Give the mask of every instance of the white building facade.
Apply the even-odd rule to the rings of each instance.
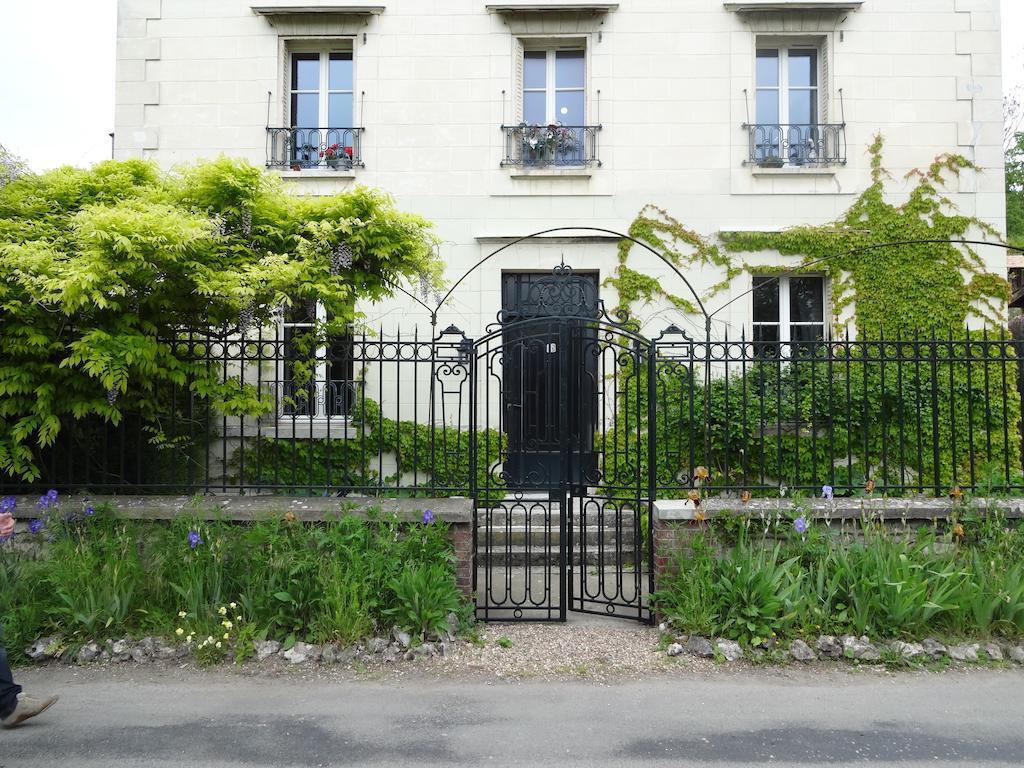
[[[313,0],[119,0],[115,157],[151,157],[165,167],[224,154],[267,165],[302,194],[326,194],[359,184],[384,189],[403,207],[435,222],[449,283],[512,238],[560,227],[596,227],[624,233],[644,206],[653,204],[703,236],[731,230],[775,230],[836,220],[870,183],[869,144],[880,133],[897,196],[905,174],[947,151],[965,155],[981,169],[956,179],[949,195],[961,211],[1005,230],[1000,62],[999,0],[532,0],[502,3],[485,0],[353,0],[345,4]],[[562,232],[511,248],[470,274],[442,311],[442,318],[477,337],[502,307],[502,281],[564,262],[603,281],[617,265],[617,237],[593,232]],[[749,296],[722,313],[715,333],[824,334],[832,318],[824,279],[782,283],[775,307],[756,311]],[[426,325],[429,315],[406,299],[362,309],[371,325]],[[696,318],[681,318],[661,307],[640,307],[636,313],[650,334],[672,322],[700,331]],[[686,294],[685,286],[656,259],[636,251],[631,266],[655,276],[671,293]],[[758,275],[744,271],[710,301],[712,309],[749,290]],[[687,275],[700,293],[721,280],[721,272],[694,269]],[[980,253],[992,273],[1005,274],[1005,253],[994,247]],[[797,264],[767,252],[743,256],[746,264]],[[613,288],[600,288],[605,304],[615,303]],[[791,310],[799,294],[811,313]]]

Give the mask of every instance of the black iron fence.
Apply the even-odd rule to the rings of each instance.
[[[601,126],[571,126],[559,124],[540,125],[523,123],[518,125],[501,125],[505,138],[505,149],[502,167],[515,166],[530,168],[557,167],[582,167],[594,164],[600,165],[598,139]]]
[[[749,149],[747,163],[761,167],[812,166],[845,165],[847,158],[845,124],[746,124],[742,127],[748,132]]]
[[[737,340],[695,341],[674,330],[647,342],[633,339],[613,370],[605,370],[571,401],[590,413],[581,398],[612,391],[583,423],[592,434],[575,437],[594,448],[596,469],[589,482],[611,488],[621,470],[650,478],[656,497],[685,496],[707,468],[703,489],[711,493],[851,495],[869,492],[888,495],[1024,492],[1021,458],[1019,372],[1014,340],[1004,332],[966,332],[869,339],[790,343]],[[477,387],[483,377],[519,374],[485,365],[472,340],[453,327],[438,335],[366,333],[321,341],[300,356],[291,338],[278,331],[253,332],[243,338],[183,338],[165,341],[179,357],[197,362],[258,407],[260,415],[230,415],[187,382],[156,394],[157,410],[142,414],[127,411],[118,426],[86,421],[65,422],[55,445],[38,453],[42,476],[36,483],[1,480],[3,493],[51,488],[100,492],[350,494],[438,496],[475,494],[483,484],[493,491],[509,454],[509,413],[521,420],[558,412],[558,403],[541,401],[560,387]],[[553,345],[540,344],[536,355],[559,354]]]
[[[274,168],[289,168],[293,170],[301,170],[315,168],[345,170],[363,166],[361,143],[363,128],[351,127],[314,128],[293,127],[289,128],[267,128],[267,166]]]

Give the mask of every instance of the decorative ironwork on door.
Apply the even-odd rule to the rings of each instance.
[[[564,620],[570,610],[651,620],[647,599],[651,586],[649,526],[645,525],[653,495],[646,460],[649,399],[653,346],[622,319],[608,316],[598,296],[597,274],[576,272],[563,263],[549,273],[505,273],[502,288],[503,305],[495,324],[474,345],[470,374],[473,450],[475,475],[477,612],[482,619]]]

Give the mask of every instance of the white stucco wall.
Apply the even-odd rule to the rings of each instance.
[[[720,0],[622,0],[611,12],[501,13],[488,11],[485,0],[379,0],[383,13],[256,15],[249,0],[119,0],[115,156],[156,158],[163,166],[224,154],[264,163],[269,92],[271,125],[284,125],[284,38],[352,39],[355,65],[356,121],[365,128],[362,168],[349,175],[289,178],[299,193],[315,194],[362,184],[385,189],[404,207],[435,221],[450,281],[509,237],[558,226],[595,226],[624,231],[645,203],[653,203],[704,235],[724,229],[770,230],[836,219],[869,183],[867,147],[877,132],[886,138],[885,160],[898,190],[907,171],[927,164],[940,152],[957,151],[973,159],[984,172],[963,174],[952,197],[960,209],[1004,229],[999,0],[865,0],[860,10],[736,13]],[[747,101],[752,99],[756,35],[804,35],[826,41],[827,80],[822,83],[828,119],[847,122],[848,164],[825,173],[758,174],[745,164]],[[499,166],[505,143],[498,125],[513,121],[515,37],[584,38],[587,54],[588,123],[600,123],[600,165],[587,172],[525,178]],[[453,321],[475,337],[499,310],[501,269],[546,269],[561,261],[608,276],[615,263],[615,241],[561,240],[511,249],[466,280],[442,314],[442,327]],[[427,315],[405,299],[364,309],[372,325],[427,325]],[[696,322],[652,306],[640,312],[652,332],[674,321],[693,330]],[[636,266],[663,278],[667,289],[682,294],[678,279],[636,250]],[[749,321],[750,301],[742,299],[722,317],[734,335]],[[745,274],[709,303],[715,308],[750,287]],[[994,247],[982,253],[992,271],[1005,274],[1005,253]],[[720,274],[690,274],[699,289],[718,282]],[[780,258],[767,254],[744,261],[777,264]]]

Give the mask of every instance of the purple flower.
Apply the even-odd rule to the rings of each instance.
[[[200,535],[196,530],[190,530],[187,539],[190,546],[193,551],[202,541]]]
[[[40,519],[32,519],[29,523],[29,529],[32,534],[38,534],[44,526],[44,521]]]
[[[807,520],[804,516],[799,516],[794,522],[794,527],[797,532],[802,535],[806,533],[809,528],[809,524]]]
[[[828,485],[824,485],[822,488],[822,498],[829,500],[833,499],[834,490],[832,486]]]
[[[42,511],[46,511],[50,508],[51,503],[50,499],[48,495],[41,495],[36,504],[37,508]]]
[[[95,511],[92,505],[87,505],[84,509],[84,514],[88,517],[93,515]]]
[[[46,494],[46,498],[48,498],[51,504],[56,503],[58,496],[58,492],[54,489],[50,489]]]
[[[7,496],[0,499],[0,514],[11,513],[15,510],[16,504],[16,499],[12,496]]]
[[[436,517],[433,511],[428,509],[423,512],[423,524],[428,525],[435,521]]]

